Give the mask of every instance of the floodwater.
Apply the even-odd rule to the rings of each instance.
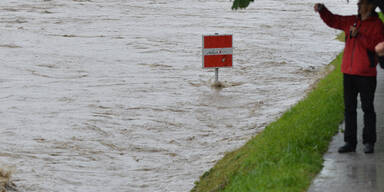
[[[14,167],[13,180],[19,191],[38,192],[68,192],[72,191],[113,192],[176,192],[189,191],[197,179],[228,151],[238,148],[305,95],[306,91],[320,75],[326,65],[342,50],[343,44],[334,40],[337,31],[328,28],[313,11],[314,0],[258,0],[246,10],[230,11],[231,2],[226,0],[1,0],[0,8],[0,164]],[[212,89],[214,71],[201,69],[201,53],[202,35],[215,33],[234,34],[234,68],[220,70],[220,79],[226,88],[220,90]],[[353,14],[356,7],[343,0],[329,0],[325,3],[334,11],[343,14]]]

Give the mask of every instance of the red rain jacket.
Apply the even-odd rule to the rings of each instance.
[[[346,41],[343,58],[341,70],[344,74],[363,76],[376,76],[377,74],[376,68],[377,62],[377,58],[374,49],[376,45],[384,40],[384,26],[377,14],[374,15],[363,21],[359,17],[355,15],[351,16],[346,16],[334,15],[325,7],[320,11],[320,15],[323,21],[330,27],[344,31],[346,35]],[[350,26],[352,26],[355,24],[359,31],[358,36],[351,38],[349,37],[350,31]]]

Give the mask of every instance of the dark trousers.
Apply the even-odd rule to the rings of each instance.
[[[357,115],[356,111],[357,105],[357,97],[360,93],[360,97],[363,113],[364,111],[364,118],[363,141],[364,144],[368,143],[372,143],[372,144],[376,142],[376,114],[374,108],[374,98],[377,82],[376,77],[367,77],[351,75],[344,74],[344,78],[343,82],[344,88],[345,119],[345,124],[344,141],[354,145],[358,144],[357,143]]]

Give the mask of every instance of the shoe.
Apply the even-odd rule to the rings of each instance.
[[[338,149],[338,152],[341,153],[355,152],[356,148],[356,145],[351,144],[347,143],[346,144]]]
[[[368,143],[366,144],[364,144],[364,152],[367,153],[374,153],[374,144]]]

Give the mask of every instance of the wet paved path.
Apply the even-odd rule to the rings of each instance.
[[[362,140],[363,116],[361,108],[358,109],[358,129],[359,143],[357,147],[356,153],[342,154],[337,153],[337,149],[343,144],[343,134],[341,133],[337,134],[333,139],[328,152],[324,156],[325,161],[323,170],[321,172],[314,180],[308,192],[379,192],[384,192],[384,72],[382,69],[378,69],[378,83],[375,100],[375,108],[377,115],[377,136],[378,136],[374,154],[364,154],[363,149]]]

